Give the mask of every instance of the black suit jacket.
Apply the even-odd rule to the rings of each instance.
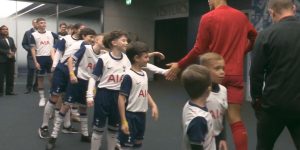
[[[6,39],[4,37],[0,36],[0,63],[4,63],[10,61],[15,61],[15,60],[14,56],[13,58],[9,58],[7,55],[9,52],[10,49],[12,52],[16,52],[17,49],[16,48],[13,38],[9,37],[8,36],[9,46],[8,43],[7,44]]]

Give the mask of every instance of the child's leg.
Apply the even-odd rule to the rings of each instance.
[[[54,125],[53,130],[51,136],[51,137],[56,138],[57,138],[59,132],[61,127],[61,125],[67,112],[69,111],[70,107],[71,106],[67,105],[64,104],[61,108],[59,113],[58,116],[55,117],[54,121]]]
[[[83,136],[88,136],[88,119],[87,112],[87,108],[83,106],[79,106],[80,117],[81,133]]]

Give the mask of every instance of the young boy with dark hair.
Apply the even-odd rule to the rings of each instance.
[[[121,121],[121,132],[119,132],[119,139],[122,149],[131,148],[140,148],[142,145],[142,141],[144,136],[146,120],[146,113],[148,109],[148,105],[150,105],[152,112],[152,117],[156,120],[158,117],[158,110],[156,105],[153,99],[148,93],[148,78],[146,72],[142,70],[147,64],[149,60],[149,54],[148,56],[149,48],[145,43],[141,42],[132,42],[127,46],[126,54],[132,65],[130,70],[127,70],[122,81],[118,100],[118,104]]]
[[[206,106],[206,102],[211,90],[211,79],[209,70],[205,67],[198,65],[192,65],[186,69],[182,74],[181,80],[184,87],[190,98],[190,99],[185,105],[183,109],[182,119],[183,127],[183,134],[185,146],[184,149],[189,150],[215,150],[216,148],[214,133],[213,126],[213,120],[211,115]]]

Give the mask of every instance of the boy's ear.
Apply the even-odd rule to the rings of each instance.
[[[136,55],[135,54],[134,58],[135,63],[139,57],[140,56]]]
[[[114,46],[117,44],[115,40],[114,40],[110,43]]]

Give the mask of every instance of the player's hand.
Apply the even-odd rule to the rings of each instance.
[[[152,114],[151,114],[153,119],[156,121],[157,119],[158,121],[159,116],[159,112],[157,106],[152,107],[152,111],[151,109]]]
[[[51,72],[54,72],[55,68],[56,67],[51,67]]]
[[[160,60],[164,60],[165,59],[165,55],[163,53],[159,52],[151,52],[153,53],[149,53],[149,57],[154,57],[152,56],[157,57],[161,58],[160,59]]]
[[[39,63],[35,63],[35,66],[37,70],[41,70],[40,64]]]
[[[89,108],[94,106],[94,99],[92,98],[87,98],[86,102],[87,100],[87,105]]]
[[[178,65],[178,63],[170,63],[166,65],[166,66],[170,67],[168,72],[167,72],[165,76],[166,76],[166,80],[174,80],[176,79],[178,74],[181,70]]]
[[[129,129],[128,123],[127,120],[123,120],[125,121],[122,121],[121,125],[121,129],[123,133],[129,135],[130,134]]]
[[[221,140],[219,143],[219,150],[228,150],[227,143],[225,140]]]

